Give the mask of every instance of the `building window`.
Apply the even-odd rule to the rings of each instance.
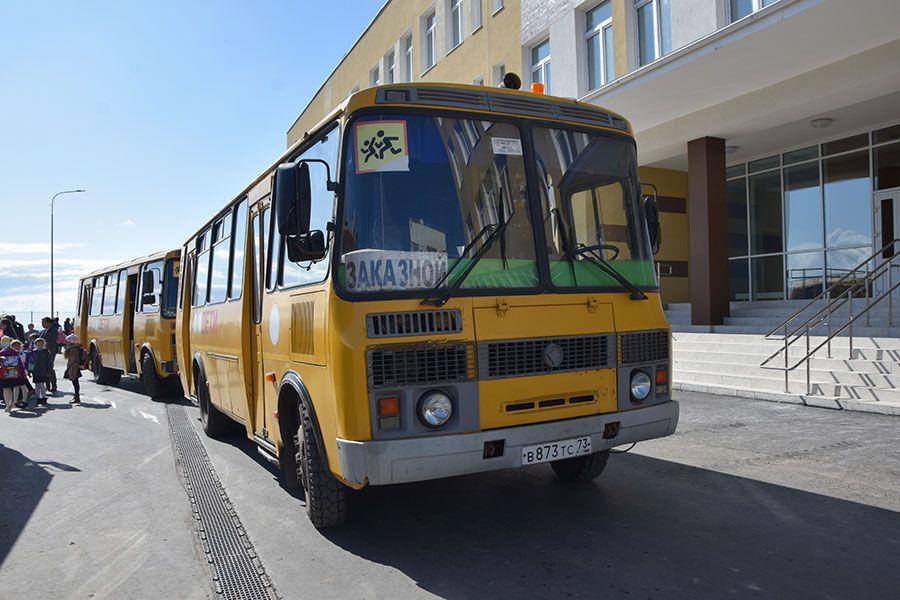
[[[411,34],[403,39],[403,49],[404,55],[402,69],[403,67],[403,81],[408,82],[412,82],[412,67],[413,53],[412,36]]]
[[[730,10],[730,21],[734,22],[778,1],[779,0],[729,0]]]
[[[471,31],[474,32],[482,26],[482,0],[470,0],[470,17]]]
[[[588,76],[588,90],[593,90],[614,79],[614,68],[613,35],[611,13],[611,2],[607,0],[586,13],[586,33]]]
[[[532,82],[543,84],[545,93],[550,95],[551,89],[550,40],[548,39],[533,47],[531,51],[531,65]]]
[[[463,13],[462,0],[448,0],[449,4],[450,23],[449,32],[450,43],[448,49],[448,51],[462,43],[463,29]]]
[[[385,57],[385,78],[385,83],[391,84],[396,82],[395,74],[395,53],[392,49]]]
[[[379,67],[376,65],[370,72],[369,82],[370,86],[375,86],[380,85],[381,81],[380,80]]]
[[[641,66],[645,65],[672,51],[671,33],[670,0],[639,0],[635,5],[637,20],[637,30],[639,62]]]
[[[498,11],[502,9],[504,5],[503,0],[491,0],[491,8],[492,14],[496,14]]]
[[[436,13],[433,12],[425,17],[423,24],[424,53],[423,57],[424,61],[424,67],[423,72],[429,69],[435,65],[436,55],[435,43],[436,35]]]

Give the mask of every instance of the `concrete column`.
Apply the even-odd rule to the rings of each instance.
[[[688,141],[688,163],[690,246],[690,283],[693,325],[721,325],[729,314],[729,290],[727,248],[727,217],[725,171],[725,139],[706,137]]]

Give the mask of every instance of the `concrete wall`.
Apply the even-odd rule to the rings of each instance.
[[[672,50],[675,50],[717,30],[717,10],[720,3],[716,0],[675,0],[670,3],[670,10],[672,33]]]
[[[486,85],[496,85],[493,80],[496,66],[503,64],[507,71],[522,72],[521,44],[518,33],[520,29],[520,0],[505,0],[503,9],[491,15],[491,0],[464,0],[463,41],[454,48],[449,48],[450,17],[448,0],[390,0],[319,89],[287,134],[287,144],[291,145],[325,116],[356,88],[360,89],[370,86],[370,72],[377,63],[383,74],[385,56],[394,48],[398,75],[402,70],[402,40],[410,33],[413,39],[412,81],[446,81],[460,83],[471,83],[483,76]],[[424,72],[423,18],[434,9],[436,13],[436,65]],[[473,31],[472,14],[474,1],[481,4],[481,26]]]

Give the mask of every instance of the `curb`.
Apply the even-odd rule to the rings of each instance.
[[[900,416],[900,405],[874,401],[869,402],[830,396],[814,396],[802,394],[790,394],[768,391],[751,390],[742,388],[725,387],[705,384],[697,384],[686,382],[673,381],[673,390],[698,392],[721,396],[726,396],[782,403],[789,403],[834,410],[844,410],[894,416]]]

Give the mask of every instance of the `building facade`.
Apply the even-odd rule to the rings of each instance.
[[[655,184],[659,194],[664,236],[658,258],[664,302],[692,302],[694,324],[717,325],[728,313],[730,300],[811,298],[829,282],[857,265],[900,231],[900,6],[896,0],[697,0],[390,0],[322,87],[287,135],[290,144],[356,87],[391,81],[447,81],[496,85],[507,69],[522,74],[523,83],[542,82],[547,93],[597,104],[625,115],[634,126],[643,182]]]

